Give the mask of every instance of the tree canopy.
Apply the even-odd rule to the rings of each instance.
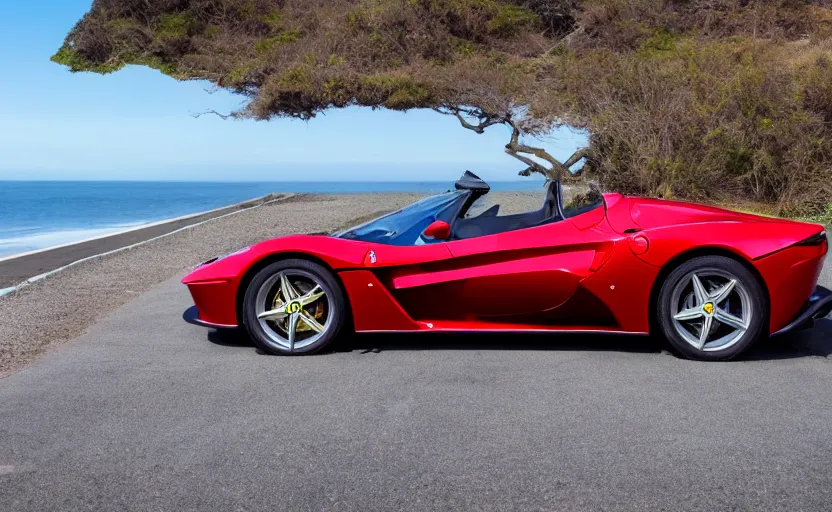
[[[328,109],[353,105],[400,110],[429,108],[458,117],[463,127],[480,132],[498,123],[512,128],[506,151],[526,163],[525,173],[539,172],[550,177],[569,176],[567,168],[579,158],[588,157],[587,172],[612,188],[667,197],[718,197],[728,194],[778,203],[786,213],[818,213],[832,198],[832,11],[822,1],[786,0],[95,0],[89,13],[74,27],[53,59],[74,71],[113,72],[132,64],[151,67],[180,80],[202,79],[246,96],[250,102],[232,116],[259,119],[290,117],[309,119]],[[526,144],[524,135],[540,135],[563,123],[590,130],[590,147],[561,163],[543,150]]]

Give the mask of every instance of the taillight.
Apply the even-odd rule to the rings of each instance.
[[[827,237],[825,229],[819,233],[800,242],[794,245],[801,246],[816,246],[825,244],[827,241]]]

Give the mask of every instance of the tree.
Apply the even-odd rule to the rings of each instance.
[[[148,65],[178,79],[205,79],[250,98],[246,107],[230,116],[263,119],[285,116],[309,119],[327,109],[354,105],[401,110],[428,108],[459,117],[464,127],[480,132],[496,123],[508,126],[512,134],[505,151],[528,165],[525,173],[538,172],[550,178],[567,176],[567,166],[542,149],[519,142],[522,134],[548,133],[559,120],[553,117],[536,118],[533,125],[518,118],[515,112],[526,104],[536,81],[527,79],[525,65],[529,59],[546,53],[553,37],[570,28],[571,3],[566,0],[558,12],[556,2],[511,3],[494,0],[269,0],[204,0],[182,1],[158,0],[95,0],[91,10],[72,31],[54,59],[76,71],[113,72],[128,64]],[[474,116],[480,123],[472,126],[462,116]]]
[[[571,177],[570,166],[585,157],[589,174],[620,190],[663,196],[712,197],[728,194],[778,202],[784,210],[819,212],[832,195],[832,15],[823,2],[798,0],[352,0],[95,0],[91,9],[71,31],[53,59],[75,71],[114,72],[129,64],[149,66],[180,80],[202,79],[248,97],[246,106],[230,116],[260,119],[289,116],[307,120],[326,110],[354,105],[401,110],[426,107],[457,118],[463,127],[479,133],[494,125],[508,126],[510,137],[505,151],[527,165],[521,174],[541,173],[549,178]],[[590,145],[563,162],[528,142],[528,136],[540,136],[563,124],[589,129]]]

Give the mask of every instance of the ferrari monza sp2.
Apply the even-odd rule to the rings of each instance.
[[[484,207],[490,186],[468,171],[451,191],[428,198],[354,228],[333,235],[292,235],[263,242],[201,265],[184,279],[196,304],[184,314],[187,321],[214,328],[245,328],[259,349],[276,354],[311,354],[322,350],[342,332],[489,332],[600,333],[661,336],[684,357],[706,360],[723,360],[735,357],[761,338],[809,327],[832,310],[832,292],[816,285],[828,248],[827,236],[821,225],[744,214],[696,204],[597,193],[575,194],[566,202],[562,185],[551,181],[540,210],[501,216],[498,205]]]

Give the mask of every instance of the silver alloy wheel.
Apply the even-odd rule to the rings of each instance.
[[[728,349],[740,341],[748,330],[754,313],[749,293],[738,277],[724,270],[715,268],[705,268],[691,272],[678,282],[671,295],[671,314],[673,325],[677,332],[685,341],[698,350],[708,352],[714,352]]]
[[[255,310],[258,321],[268,339],[268,343],[278,350],[287,350],[291,352],[310,346],[320,339],[327,331],[330,326],[330,301],[321,282],[312,273],[298,269],[286,269],[269,278],[258,290]]]

